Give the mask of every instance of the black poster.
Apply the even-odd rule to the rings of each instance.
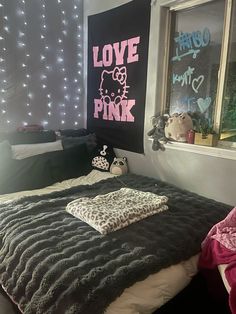
[[[135,0],[126,4],[100,14],[93,15],[88,17],[88,83],[87,112],[87,126],[88,130],[95,132],[100,139],[113,145],[113,147],[135,152],[143,153],[143,135],[145,106],[148,51],[150,16],[150,0]]]

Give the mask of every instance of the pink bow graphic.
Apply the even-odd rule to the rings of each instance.
[[[120,68],[118,67],[116,67],[114,68],[112,76],[113,80],[116,80],[120,82],[120,84],[124,84],[127,78],[127,76],[126,67],[124,66]]]

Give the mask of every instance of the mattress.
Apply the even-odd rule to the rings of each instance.
[[[130,287],[124,290],[120,296],[108,306],[105,313],[108,314],[120,314],[151,313],[163,305],[185,287],[190,282],[192,277],[196,274],[197,270],[198,254],[196,254],[183,262],[168,267],[150,275],[145,279],[137,282]],[[58,191],[63,191],[72,187],[83,185],[92,185],[95,183],[114,177],[112,174],[105,172],[101,172],[94,170],[86,176],[75,179],[70,179],[43,189],[31,191],[26,191],[0,196],[0,202],[8,203],[14,200],[19,199],[25,196],[44,195]]]
[[[225,270],[228,265],[229,264],[220,264],[222,265],[218,265],[218,269],[220,273],[222,280],[226,289],[229,294],[231,289],[231,288],[226,278],[225,274]]]

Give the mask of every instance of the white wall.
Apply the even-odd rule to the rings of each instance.
[[[158,99],[157,95],[162,91],[162,85],[161,72],[159,68],[162,61],[162,55],[165,47],[158,47],[160,26],[164,21],[160,21],[160,0],[157,0],[153,7],[152,5],[148,68],[147,87],[144,137],[144,145],[145,155],[119,150],[117,150],[117,154],[128,158],[130,171],[139,174],[160,178],[160,179],[176,185],[181,188],[236,206],[236,160],[226,159],[166,148],[165,151],[153,152],[151,148],[152,143],[146,135],[147,131],[151,128],[150,117],[158,111]],[[84,55],[87,56],[87,16],[108,10],[116,6],[129,2],[124,0],[84,0],[85,41],[85,50]],[[87,61],[85,57],[85,87],[87,80]]]

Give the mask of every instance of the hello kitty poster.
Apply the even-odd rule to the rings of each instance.
[[[150,27],[150,1],[146,0],[135,0],[126,4],[105,12],[94,15],[88,17],[88,62],[87,103],[87,128],[98,135],[100,139],[110,143],[115,147],[139,153],[143,153],[143,136],[146,90],[146,86],[148,55],[149,25]]]

